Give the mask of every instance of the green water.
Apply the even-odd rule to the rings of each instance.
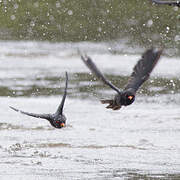
[[[16,97],[23,96],[27,97],[40,96],[56,95],[64,93],[64,87],[59,85],[61,81],[64,82],[66,78],[52,77],[44,77],[40,78],[37,78],[29,80],[35,84],[28,84],[27,86],[26,79],[22,78],[10,79],[4,79],[4,81],[8,81],[12,83],[13,88],[6,85],[0,87],[0,96],[7,96]],[[71,87],[69,89],[69,96],[73,98],[89,98],[92,96],[101,97],[105,96],[109,88],[102,83],[94,78],[93,76],[86,73],[75,73],[71,74],[69,73],[70,78],[69,83],[71,83]],[[180,87],[180,82],[179,78],[171,78],[173,79],[157,77],[155,78],[151,78],[151,80],[144,83],[143,87],[139,90],[139,94],[147,96],[152,96],[164,94],[178,94]],[[114,84],[121,89],[125,86],[130,76],[124,76],[106,75],[107,78]],[[42,87],[41,81],[46,82]],[[83,84],[79,84],[80,81]]]
[[[131,46],[141,46],[145,47],[154,45],[158,46],[162,46],[169,49],[176,49],[175,54],[180,54],[180,9],[162,5],[160,6],[154,5],[148,0],[128,0],[124,1],[114,0],[78,0],[74,1],[64,0],[59,1],[55,0],[43,0],[39,1],[31,0],[12,0],[10,1],[0,0],[0,39],[7,40],[31,40],[54,41],[62,42],[67,41],[77,42],[78,41],[114,41],[116,42],[120,39],[125,39],[127,44]]]

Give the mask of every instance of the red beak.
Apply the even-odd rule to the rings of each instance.
[[[133,98],[133,96],[128,96],[128,99],[132,100]]]
[[[62,128],[63,127],[65,126],[65,123],[62,123],[60,124]]]

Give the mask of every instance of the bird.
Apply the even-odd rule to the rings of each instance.
[[[81,59],[90,70],[93,74],[105,84],[115,91],[117,92],[117,93],[114,98],[115,99],[105,99],[101,100],[102,105],[103,104],[108,104],[107,108],[114,110],[118,110],[123,106],[127,106],[133,103],[135,99],[136,92],[143,83],[149,78],[150,74],[156,65],[158,61],[159,60],[163,50],[161,49],[156,49],[152,47],[152,48],[146,50],[143,54],[141,58],[134,67],[131,75],[127,83],[122,91],[105,78],[105,77],[94,63],[91,58],[86,55],[81,55]]]
[[[169,1],[155,0],[150,0],[154,3],[159,4],[163,4],[167,5],[180,7],[180,1]]]
[[[8,106],[15,111],[19,112],[23,114],[37,118],[40,118],[48,120],[52,126],[56,128],[60,128],[65,127],[66,122],[66,118],[64,114],[63,113],[63,109],[67,93],[68,79],[68,75],[66,71],[65,76],[66,74],[66,79],[64,93],[60,104],[57,109],[55,113],[51,114],[40,114],[25,112],[15,108],[11,106]]]

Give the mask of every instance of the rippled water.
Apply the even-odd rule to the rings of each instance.
[[[134,65],[141,56],[139,52],[143,52],[143,49],[137,49],[137,55],[135,50],[129,49],[132,54],[123,54],[121,50],[116,54],[112,54],[109,50],[108,44],[91,44],[87,43],[71,44],[56,44],[32,42],[0,42],[1,49],[0,56],[0,111],[1,115],[0,126],[0,179],[5,180],[12,178],[15,180],[24,179],[44,179],[48,180],[61,179],[100,179],[98,180],[111,179],[180,179],[180,147],[179,143],[180,131],[180,114],[179,110],[180,102],[180,96],[179,92],[180,86],[180,59],[162,56],[161,60],[152,75],[149,81],[145,83],[138,93],[135,103],[118,111],[107,110],[98,100],[104,97],[110,97],[114,95],[114,92],[90,75],[89,71],[81,61],[78,53],[78,49],[90,55],[108,78],[119,87],[123,88]],[[31,112],[43,113],[54,112],[60,102],[64,88],[65,81],[65,70],[69,73],[69,80],[68,96],[65,105],[64,113],[67,115],[67,127],[60,129],[55,129],[46,121],[33,118],[12,111],[8,106],[11,105],[20,109]]]

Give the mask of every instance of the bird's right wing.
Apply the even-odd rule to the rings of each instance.
[[[150,0],[154,3],[159,4],[166,4],[172,6],[176,6],[180,7],[180,1],[176,0],[178,1],[169,1],[155,0]]]
[[[9,106],[10,108],[17,112],[19,112],[23,114],[37,118],[40,118],[50,120],[51,119],[51,115],[49,114],[42,114],[30,113],[22,111],[11,106]]]
[[[153,48],[146,50],[145,52],[135,66],[134,65],[133,71],[126,86],[125,85],[125,90],[129,89],[133,89],[134,92],[136,92],[143,83],[149,78],[150,74],[160,58],[161,54],[162,54],[162,50],[157,50]]]
[[[120,93],[119,89],[104,77],[104,76],[97,67],[91,59],[91,58],[87,56],[82,56],[81,54],[81,58],[82,60],[85,64],[91,71],[92,73],[96,75],[96,77],[106,84],[107,85],[118,93],[120,94]]]

